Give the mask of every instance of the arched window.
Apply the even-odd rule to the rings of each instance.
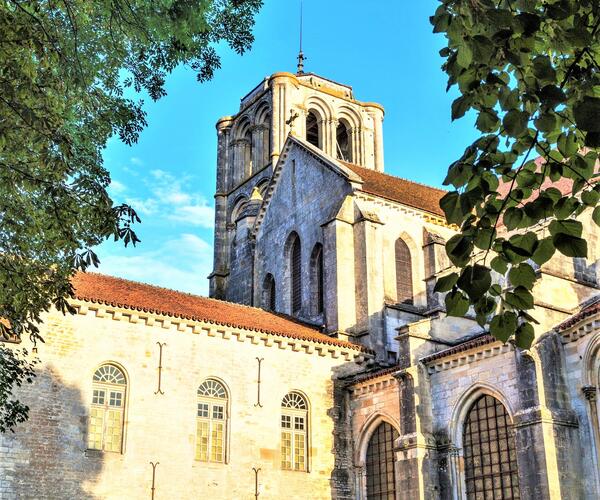
[[[321,314],[324,309],[324,279],[323,256],[323,248],[321,244],[317,243],[314,248],[311,257],[311,293],[314,306],[314,312],[317,314]]]
[[[313,112],[309,112],[306,119],[306,138],[307,142],[319,148],[322,148],[321,144],[320,135],[320,130],[319,121],[317,115]]]
[[[227,410],[227,393],[224,387],[218,380],[208,379],[199,386],[197,393],[197,420],[196,443],[196,460],[210,462],[225,462],[226,458],[227,422],[228,417]]]
[[[410,251],[406,243],[400,238],[395,243],[396,276],[397,294],[397,303],[413,304],[412,264]]]
[[[290,259],[290,281],[291,303],[292,313],[297,313],[300,311],[302,304],[302,290],[301,267],[301,248],[300,239],[297,234],[293,233],[291,242]]]
[[[282,399],[281,430],[281,468],[289,470],[306,471],[307,467],[308,406],[304,397],[300,394],[296,392],[290,392]]]
[[[392,500],[396,498],[395,477],[394,463],[395,463],[393,450],[394,442],[399,436],[395,428],[386,422],[382,422],[376,429],[371,437],[367,449],[366,458],[367,500]]]
[[[275,282],[274,278],[272,274],[268,273],[265,277],[263,284],[262,307],[266,310],[275,311],[276,307],[276,295]]]
[[[468,499],[475,499],[500,498],[507,500],[520,498],[515,444],[511,420],[503,404],[494,397],[488,395],[484,395],[475,401],[464,424],[463,439],[466,490]]]
[[[344,161],[352,162],[351,145],[350,133],[349,128],[344,122],[340,121],[336,129],[336,150],[337,158]]]
[[[93,376],[92,385],[92,400],[88,431],[88,448],[93,449],[121,453],[123,445],[124,412],[127,384],[125,376],[119,368],[112,364],[104,364],[97,369]]]

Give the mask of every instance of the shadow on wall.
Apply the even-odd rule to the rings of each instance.
[[[0,499],[31,499],[35,498],[60,499],[92,499],[96,497],[88,491],[89,485],[93,484],[102,470],[103,459],[101,454],[86,456],[87,438],[87,404],[83,400],[79,389],[65,384],[50,366],[38,371],[35,381],[18,394],[19,400],[31,407],[29,420],[16,428],[14,433],[9,432],[0,436]]]

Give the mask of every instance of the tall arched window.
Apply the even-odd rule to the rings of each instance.
[[[290,254],[290,281],[291,303],[292,313],[298,313],[302,306],[302,288],[301,265],[301,248],[300,239],[295,232],[292,236]]]
[[[276,307],[276,293],[275,282],[274,278],[272,274],[268,273],[265,277],[263,284],[263,290],[262,301],[263,309],[273,311],[275,311]]]
[[[307,466],[308,406],[304,396],[296,392],[290,392],[282,399],[281,430],[281,465],[282,469],[301,471],[307,471]]]
[[[395,244],[396,281],[397,291],[397,303],[412,304],[414,303],[413,295],[412,272],[412,266],[410,250],[405,242],[400,237]]]
[[[468,499],[475,499],[500,498],[507,500],[520,498],[516,453],[512,424],[509,416],[503,404],[494,397],[488,395],[484,395],[475,401],[464,424],[463,439],[466,490]]]
[[[320,128],[319,121],[317,115],[313,112],[309,112],[306,119],[306,138],[307,142],[319,148],[322,148],[320,138]]]
[[[218,380],[208,379],[199,386],[197,393],[197,420],[196,443],[196,460],[208,462],[225,462],[226,458],[227,426],[227,403],[228,399],[226,390]]]
[[[324,309],[324,278],[323,255],[323,248],[321,244],[317,243],[314,248],[311,257],[311,292],[314,309],[315,314],[321,314]]]
[[[124,413],[127,383],[125,376],[119,368],[112,364],[104,364],[97,369],[93,376],[92,387],[92,400],[88,430],[88,448],[112,452],[122,452],[123,440]]]
[[[336,150],[337,158],[343,161],[352,162],[351,146],[350,131],[348,126],[344,122],[340,121],[336,129]]]
[[[399,436],[395,428],[386,422],[382,422],[376,429],[371,437],[367,449],[366,458],[367,500],[394,500],[396,497],[394,462],[395,463],[393,450],[394,442]]]

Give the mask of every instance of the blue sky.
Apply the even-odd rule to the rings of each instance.
[[[204,295],[208,293],[207,277],[212,267],[212,254],[216,150],[215,122],[219,117],[237,113],[240,99],[266,76],[279,71],[294,72],[298,47],[298,0],[266,0],[256,20],[254,47],[241,57],[225,47],[219,47],[222,66],[210,83],[198,84],[190,68],[178,68],[166,81],[168,96],[155,103],[145,100],[149,124],[136,145],[129,147],[113,138],[105,151],[104,160],[113,180],[110,191],[115,202],[129,202],[139,213],[143,223],[136,229],[142,242],[134,248],[109,241],[99,247],[100,272]],[[386,109],[384,125],[385,169],[387,173],[440,187],[448,165],[457,158],[475,136],[472,120],[468,117],[451,124],[450,105],[457,91],[445,92],[446,78],[440,68],[442,60],[438,53],[444,42],[443,36],[432,34],[428,19],[437,7],[438,0],[399,1],[395,0],[368,2],[356,0],[304,0],[304,51],[307,57],[305,70],[353,86],[356,99],[381,103]]]

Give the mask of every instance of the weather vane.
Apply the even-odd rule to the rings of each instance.
[[[299,49],[299,53],[297,57],[298,61],[297,68],[297,74],[304,74],[304,65],[305,57],[302,50],[302,42],[303,20],[303,4],[302,0],[300,0],[300,31],[299,36],[300,40]]]

